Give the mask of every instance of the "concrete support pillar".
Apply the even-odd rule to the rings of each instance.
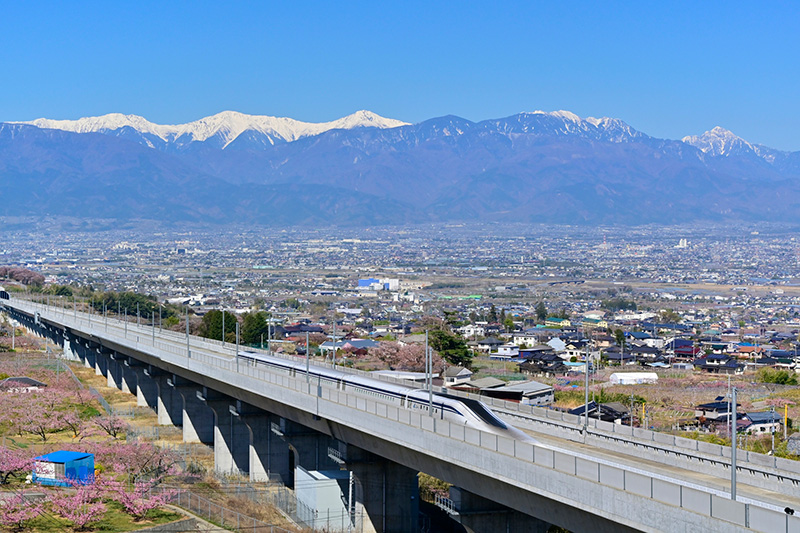
[[[213,445],[214,441],[214,415],[210,408],[197,397],[198,387],[187,384],[183,384],[179,381],[172,383],[174,389],[181,398],[183,434],[183,441],[189,443],[200,443]]]
[[[147,366],[133,358],[127,358],[125,374],[129,376],[126,378],[128,382],[134,384],[138,407],[150,407],[155,411],[157,410],[158,394],[156,385],[149,375],[144,374]]]
[[[122,371],[121,367],[122,363],[117,357],[116,353],[110,350],[103,348],[99,348],[100,353],[107,353],[106,365],[106,370],[107,386],[110,388],[116,388],[122,390]]]
[[[240,401],[235,401],[235,411],[241,420],[247,427],[249,435],[248,452],[248,470],[251,482],[264,482],[270,480],[270,463],[271,441],[272,434],[271,429],[270,414]]]
[[[96,350],[88,348],[84,348],[79,355],[85,367],[90,368],[96,368],[96,361],[98,357],[98,354]]]
[[[123,390],[132,394],[137,394],[137,374],[134,367],[137,365],[141,366],[141,363],[136,360],[129,357],[122,357],[120,361],[121,373],[121,379],[123,386]]]
[[[500,531],[522,531],[534,533],[546,533],[551,525],[532,516],[519,512],[477,495],[456,487],[450,487],[450,497],[458,514],[456,518],[469,533],[490,533]]]
[[[230,473],[249,472],[250,431],[248,426],[242,421],[233,399],[204,387],[196,396],[207,405],[214,413],[214,445],[215,471],[222,473]]]
[[[328,447],[336,447],[339,443],[334,439],[304,426],[282,418],[277,418],[277,424],[284,434],[284,439],[290,444],[296,459],[297,464],[301,465],[308,470],[321,470],[338,469],[341,465],[329,457]]]
[[[168,425],[181,426],[183,423],[183,400],[180,394],[173,385],[171,375],[158,373],[154,378],[157,388],[156,413],[157,412],[158,425]]]
[[[95,374],[99,376],[105,376],[108,374],[109,360],[109,355],[101,351],[103,350],[98,350],[95,354]]]
[[[419,495],[417,471],[350,446],[346,446],[346,466],[354,475],[353,497],[354,501],[350,509],[357,525],[361,522],[361,531],[366,532],[391,533],[412,532],[417,531],[419,516]],[[514,529],[510,531],[529,531],[525,529]]]
[[[134,367],[137,379],[137,406],[148,407],[157,412],[158,406],[158,386],[156,382],[158,371],[149,365],[138,367]]]
[[[254,443],[252,448],[257,451],[261,462],[266,462],[266,470],[270,478],[279,481],[286,486],[293,487],[294,473],[294,467],[298,463],[295,450],[290,446],[287,421],[276,415],[268,413],[257,430],[252,429],[252,436]],[[258,435],[265,436],[264,440],[258,442]]]
[[[74,361],[79,359],[77,354],[78,344],[76,340],[72,335],[66,334],[64,338],[63,345],[63,359],[70,360]]]

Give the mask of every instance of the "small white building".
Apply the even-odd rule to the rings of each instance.
[[[498,347],[497,352],[490,354],[490,359],[503,359],[507,360],[519,356],[519,347],[515,345],[511,344],[506,344]]]
[[[485,337],[485,329],[484,325],[478,324],[468,324],[457,329],[459,333],[466,338],[470,338]]]
[[[468,369],[458,366],[448,366],[444,372],[445,386],[449,387],[468,382],[473,374],[473,372]]]
[[[658,375],[653,372],[618,372],[610,375],[609,383],[623,385],[649,383],[654,383],[658,381]]]

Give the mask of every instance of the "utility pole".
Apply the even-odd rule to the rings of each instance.
[[[236,326],[236,353],[235,351],[236,364],[237,374],[239,371],[239,347],[240,343],[239,330],[239,323],[237,319]]]
[[[309,364],[310,350],[309,337],[309,333],[310,332],[306,331],[306,371],[307,385],[309,382],[309,369],[310,371]],[[262,338],[262,345],[263,343],[263,336]]]
[[[728,392],[727,396],[728,402],[728,412],[727,412],[729,431],[730,429],[730,422],[732,410],[731,407],[731,376],[732,375],[728,374]]]
[[[586,342],[585,349],[585,395],[584,418],[584,432],[588,431],[588,421],[589,413],[588,409],[589,397],[589,346],[588,341],[584,338],[584,342]],[[584,328],[584,335],[582,336],[586,337]]]
[[[634,406],[633,393],[631,393],[630,400],[630,426],[633,427],[634,410]]]
[[[732,396],[731,400],[733,412],[733,416],[731,418],[731,499],[736,501],[736,452],[737,448],[736,419],[736,391],[737,393],[736,387],[732,387]]]
[[[139,303],[137,301],[137,328],[141,325],[140,323],[140,319],[141,319]]]
[[[187,304],[186,311],[186,334],[187,354],[187,358],[191,358],[190,346],[189,327],[189,308]]]
[[[224,349],[225,343],[225,312],[223,307],[222,312],[222,345]]]
[[[771,413],[771,455],[774,455],[775,447],[775,429],[774,425],[775,417],[774,407],[773,405],[770,409]]]
[[[333,321],[333,356],[332,360],[333,364],[333,367],[335,367],[336,347],[336,316],[336,312],[334,308]]]
[[[429,395],[429,416],[433,416],[432,393],[432,360],[431,351],[429,347],[428,335],[428,331],[426,328],[425,345],[425,355],[426,383],[428,389]]]

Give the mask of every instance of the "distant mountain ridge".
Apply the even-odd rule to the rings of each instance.
[[[405,125],[402,121],[382,117],[369,111],[362,110],[334,121],[322,123],[308,123],[284,117],[276,117],[261,115],[249,115],[232,111],[226,111],[185,124],[173,125],[162,125],[151,122],[140,116],[114,113],[96,117],[87,117],[75,120],[54,120],[42,118],[19,124],[29,124],[44,129],[54,129],[79,133],[91,133],[118,134],[131,129],[141,135],[144,143],[152,147],[158,146],[153,141],[155,137],[167,144],[185,145],[191,142],[211,142],[218,147],[223,149],[245,132],[256,132],[262,134],[272,146],[277,142],[290,142],[306,136],[317,135],[333,129],[350,129],[362,127],[390,128]]]
[[[581,118],[567,111],[518,113],[509,117],[474,122],[452,115],[411,124],[361,111],[338,120],[314,124],[283,118],[225,112],[181,125],[158,125],[136,115],[113,114],[70,121],[38,119],[29,123],[0,123],[0,214],[66,213],[127,219],[135,216],[169,221],[204,220],[213,222],[242,221],[266,224],[397,224],[409,222],[471,221],[636,224],[735,220],[800,222],[800,152],[785,152],[748,142],[721,128],[677,141],[652,137],[615,118]]]

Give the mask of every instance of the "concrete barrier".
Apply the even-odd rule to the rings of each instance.
[[[747,521],[747,510],[745,504],[713,494],[711,496],[711,516],[717,518],[748,528]]]

